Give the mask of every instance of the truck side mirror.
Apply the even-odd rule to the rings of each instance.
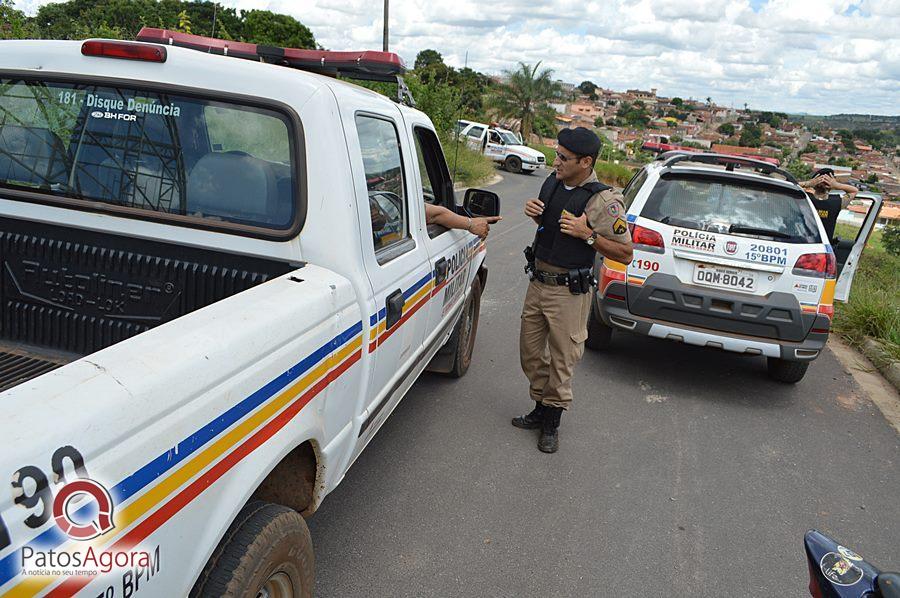
[[[500,199],[497,194],[489,191],[478,189],[470,189],[466,191],[463,205],[465,210],[473,216],[479,216],[488,217],[500,215]]]

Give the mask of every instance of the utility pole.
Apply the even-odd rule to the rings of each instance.
[[[389,0],[384,0],[384,8],[383,31],[383,51],[386,52],[388,51],[388,33],[389,29],[388,25],[389,19]]]

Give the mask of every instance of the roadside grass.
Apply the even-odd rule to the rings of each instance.
[[[858,346],[867,335],[881,341],[891,358],[900,360],[900,256],[891,255],[883,248],[880,231],[874,231],[863,253],[852,285],[849,302],[835,304],[834,329]],[[856,227],[839,223],[836,230],[842,238],[855,238]]]
[[[496,170],[493,162],[482,154],[469,148],[464,142],[458,142],[455,138],[448,139],[444,138],[442,142],[446,161],[453,177],[454,183],[460,183],[467,186],[475,186],[487,180],[494,174]]]
[[[599,179],[606,184],[621,188],[625,186],[634,174],[634,170],[626,166],[612,162],[598,161],[595,166],[595,170]],[[543,145],[538,144],[538,145],[531,146],[544,154],[548,168],[552,167],[556,152],[553,148]]]

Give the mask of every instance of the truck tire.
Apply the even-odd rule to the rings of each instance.
[[[508,156],[504,162],[504,166],[507,171],[518,174],[522,172],[521,164],[521,159],[516,156]]]
[[[449,377],[460,378],[465,375],[471,362],[480,313],[480,300],[482,289],[480,278],[476,276],[473,282],[470,295],[463,308],[463,312],[452,336],[456,337],[455,353],[452,367],[448,373]]]
[[[586,347],[595,351],[601,351],[606,349],[610,346],[613,329],[607,326],[596,312],[596,292],[591,301],[591,309],[589,310],[588,325],[587,323],[588,336],[585,342]]]
[[[308,527],[300,514],[284,506],[254,500],[245,505],[223,537],[190,593],[191,598],[266,596],[270,598],[311,598],[314,580],[314,556]]]
[[[799,382],[804,376],[809,366],[809,362],[790,361],[778,358],[767,357],[767,370],[770,378],[780,382],[793,384]]]

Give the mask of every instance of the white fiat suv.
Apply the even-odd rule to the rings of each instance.
[[[609,345],[614,329],[691,344],[765,357],[771,378],[793,384],[802,379],[810,362],[818,356],[827,340],[834,311],[834,300],[846,301],[861,252],[877,218],[882,198],[869,195],[864,203],[867,209],[855,239],[830,241],[816,211],[791,174],[768,163],[729,155],[667,152],[640,170],[623,191],[634,249],[633,261],[628,265],[598,258],[596,269],[597,287],[589,321],[588,347],[599,351]]]

